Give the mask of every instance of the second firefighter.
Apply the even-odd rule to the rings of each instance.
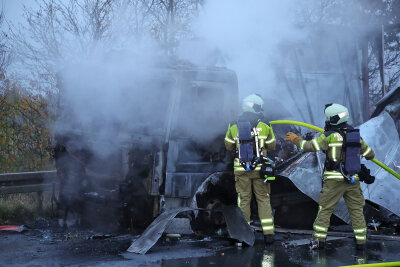
[[[324,151],[326,154],[326,160],[323,175],[323,186],[318,200],[319,210],[313,226],[314,230],[312,245],[313,249],[323,248],[325,243],[332,213],[341,198],[343,197],[347,205],[350,215],[357,246],[357,249],[365,249],[366,238],[367,230],[363,212],[363,208],[365,203],[362,191],[360,185],[360,180],[370,184],[374,181],[374,177],[370,176],[365,166],[360,164],[360,156],[364,157],[368,160],[374,159],[374,152],[361,138],[358,129],[354,129],[347,123],[349,116],[347,108],[338,104],[327,104],[324,112],[327,120],[324,134],[310,141],[302,140],[302,138],[290,132],[287,134],[285,139],[294,143],[305,152],[311,152]]]

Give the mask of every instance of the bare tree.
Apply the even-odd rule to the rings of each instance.
[[[371,99],[374,104],[382,97],[382,91],[381,76],[379,64],[381,51],[383,50],[383,62],[385,81],[385,91],[387,92],[399,86],[400,78],[400,27],[392,27],[400,24],[400,1],[394,0],[384,0],[380,1],[370,0],[352,0],[353,4],[357,8],[352,11],[349,21],[354,25],[362,25],[366,28],[372,30],[369,40],[369,74]],[[389,29],[384,32],[384,46],[382,50],[381,25],[385,27],[389,25]]]
[[[312,24],[325,23],[329,22],[331,23],[338,17],[338,6],[340,6],[339,1],[331,0],[304,0],[302,4],[296,7],[295,12],[297,17],[296,21],[301,24]]]
[[[380,30],[382,25],[389,25],[390,30],[385,31],[384,38],[384,54],[383,59],[385,82],[385,91],[387,92],[399,86],[400,82],[400,27],[395,25],[400,25],[400,1],[394,0],[383,0],[379,1],[373,0],[307,0],[298,9],[298,22],[306,24],[316,24],[314,23],[345,25],[351,27],[355,27],[360,30],[364,29],[368,31],[370,35],[368,51],[370,99],[373,105],[382,98],[382,88],[380,68],[379,62],[380,58],[381,45]]]
[[[55,74],[61,62],[79,60],[83,57],[90,55],[100,46],[104,49],[112,50],[120,44],[127,41],[132,42],[140,42],[145,35],[157,40],[166,53],[172,53],[177,44],[179,39],[190,34],[190,22],[202,1],[198,0],[81,0],[37,0],[37,9],[28,8],[24,7],[24,14],[28,25],[11,26],[9,36],[13,46],[16,56],[34,77],[28,77],[34,80],[32,84],[41,89],[50,90],[55,87]]]
[[[4,76],[5,70],[8,64],[9,64],[10,58],[6,45],[4,42],[5,38],[6,40],[6,35],[4,32],[0,32],[0,37],[1,35],[0,42],[0,80],[4,79]],[[4,14],[3,10],[0,10],[0,29],[4,21]]]
[[[196,0],[140,0],[147,8],[147,12],[151,20],[151,34],[160,42],[167,52],[172,53],[179,40],[192,34],[190,27],[193,17],[197,14],[198,8],[202,3],[202,1]]]
[[[10,40],[13,44],[13,50],[17,59],[24,64],[24,68],[28,68],[30,74],[29,83],[37,89],[51,90],[55,88],[55,74],[60,62],[70,61],[77,57],[87,55],[94,51],[99,42],[110,37],[108,30],[111,24],[112,12],[112,7],[111,0],[87,0],[77,1],[71,0],[67,1],[57,0],[38,0],[37,4],[39,8],[35,10],[31,8],[24,7],[24,13],[27,23],[26,25],[20,24],[16,26],[10,25],[9,36]]]

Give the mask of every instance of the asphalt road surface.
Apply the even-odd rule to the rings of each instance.
[[[309,236],[278,234],[276,238],[279,239],[272,245],[267,247],[263,244],[261,234],[258,234],[255,246],[251,247],[237,247],[233,242],[222,237],[183,237],[179,239],[163,237],[145,256],[126,252],[131,243],[138,236],[128,235],[112,236],[81,230],[62,230],[50,225],[47,229],[45,225],[37,229],[31,229],[22,233],[0,232],[0,266],[226,266],[230,267],[239,266],[335,266],[400,261],[400,242],[370,240],[364,253],[356,252],[353,238],[339,238],[328,241],[325,249],[320,251],[310,251],[308,244]]]

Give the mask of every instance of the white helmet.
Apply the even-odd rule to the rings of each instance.
[[[251,94],[243,99],[242,106],[243,113],[244,112],[260,113],[264,110],[263,109],[264,102],[261,96],[257,94]]]
[[[325,105],[325,109],[324,112],[328,122],[332,125],[337,125],[348,121],[349,117],[348,109],[340,104],[334,104],[336,103],[332,104],[329,104]]]

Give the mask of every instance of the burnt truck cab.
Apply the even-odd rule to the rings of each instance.
[[[196,203],[196,194],[204,185],[205,181],[215,174],[220,178],[225,176],[227,195],[227,202],[235,202],[234,182],[232,169],[232,159],[225,149],[223,139],[229,122],[235,119],[238,105],[238,91],[236,74],[232,71],[224,68],[200,68],[191,66],[154,68],[143,70],[142,74],[126,72],[109,74],[110,69],[104,71],[102,67],[80,66],[60,73],[58,82],[60,92],[55,133],[55,156],[58,175],[60,179],[60,208],[71,214],[78,213],[82,220],[90,225],[101,229],[116,230],[118,225],[124,228],[144,229],[161,211],[188,206],[206,205],[208,203]],[[107,93],[106,86],[113,86],[114,94],[109,96],[102,95]],[[121,95],[119,99],[113,99],[116,94]]]
[[[64,210],[64,223],[72,213],[78,214],[81,221],[96,229],[113,232],[127,228],[139,232],[144,230],[161,212],[187,207],[199,210],[182,214],[178,231],[190,228],[197,231],[213,231],[224,226],[224,219],[220,212],[212,212],[224,205],[237,205],[233,168],[233,153],[225,150],[224,138],[229,122],[236,121],[239,103],[236,72],[223,68],[202,68],[193,66],[153,67],[136,69],[120,68],[119,64],[108,66],[97,65],[79,66],[61,72],[58,79],[60,94],[55,131],[55,157],[58,176],[60,180],[60,210]],[[279,175],[272,187],[271,204],[275,212],[275,222],[281,226],[302,227],[311,227],[318,205],[310,198],[298,190],[286,175]],[[277,144],[276,155],[269,156],[283,158],[283,167],[290,165],[302,153],[293,146],[288,146],[283,139],[285,132],[297,130],[284,125],[274,127]],[[253,204],[252,221],[257,221],[257,205]],[[273,112],[266,110],[266,121]],[[299,214],[294,221],[292,214]],[[279,116],[284,111],[281,106]],[[267,105],[272,109],[275,105]]]
[[[161,172],[154,171],[151,181],[151,195],[163,195],[165,202],[165,208],[169,209],[178,206],[187,205],[205,179],[212,173],[230,171],[229,164],[223,142],[227,124],[235,118],[238,97],[237,80],[234,72],[224,69],[215,69],[211,70],[200,70],[181,72],[181,83],[177,85],[177,93],[171,108],[169,133],[164,143],[164,150],[160,151],[161,155],[155,166],[155,170],[161,166]]]
[[[202,69],[198,68],[187,70],[175,70],[172,75],[177,79],[172,88],[172,94],[169,103],[165,134],[161,138],[156,149],[152,151],[153,156],[148,175],[140,177],[146,177],[147,191],[148,195],[153,197],[152,219],[161,212],[184,207],[200,207],[205,208],[208,202],[197,203],[196,196],[203,184],[217,173],[219,183],[223,182],[220,177],[225,177],[224,182],[227,190],[232,191],[223,198],[226,203],[234,201],[234,183],[232,161],[230,155],[225,149],[223,140],[228,122],[233,120],[236,116],[238,100],[237,75],[232,71],[222,68]],[[129,191],[124,194],[129,200],[124,203],[132,202],[129,206],[134,209],[135,196],[129,196]],[[202,224],[204,214],[200,213],[198,224]],[[140,146],[140,143],[132,143],[134,152],[136,146]],[[188,226],[188,221],[179,227],[184,228]],[[142,179],[139,177],[130,177],[129,179]],[[128,213],[127,218],[132,217]],[[207,223],[212,223],[210,219]]]

